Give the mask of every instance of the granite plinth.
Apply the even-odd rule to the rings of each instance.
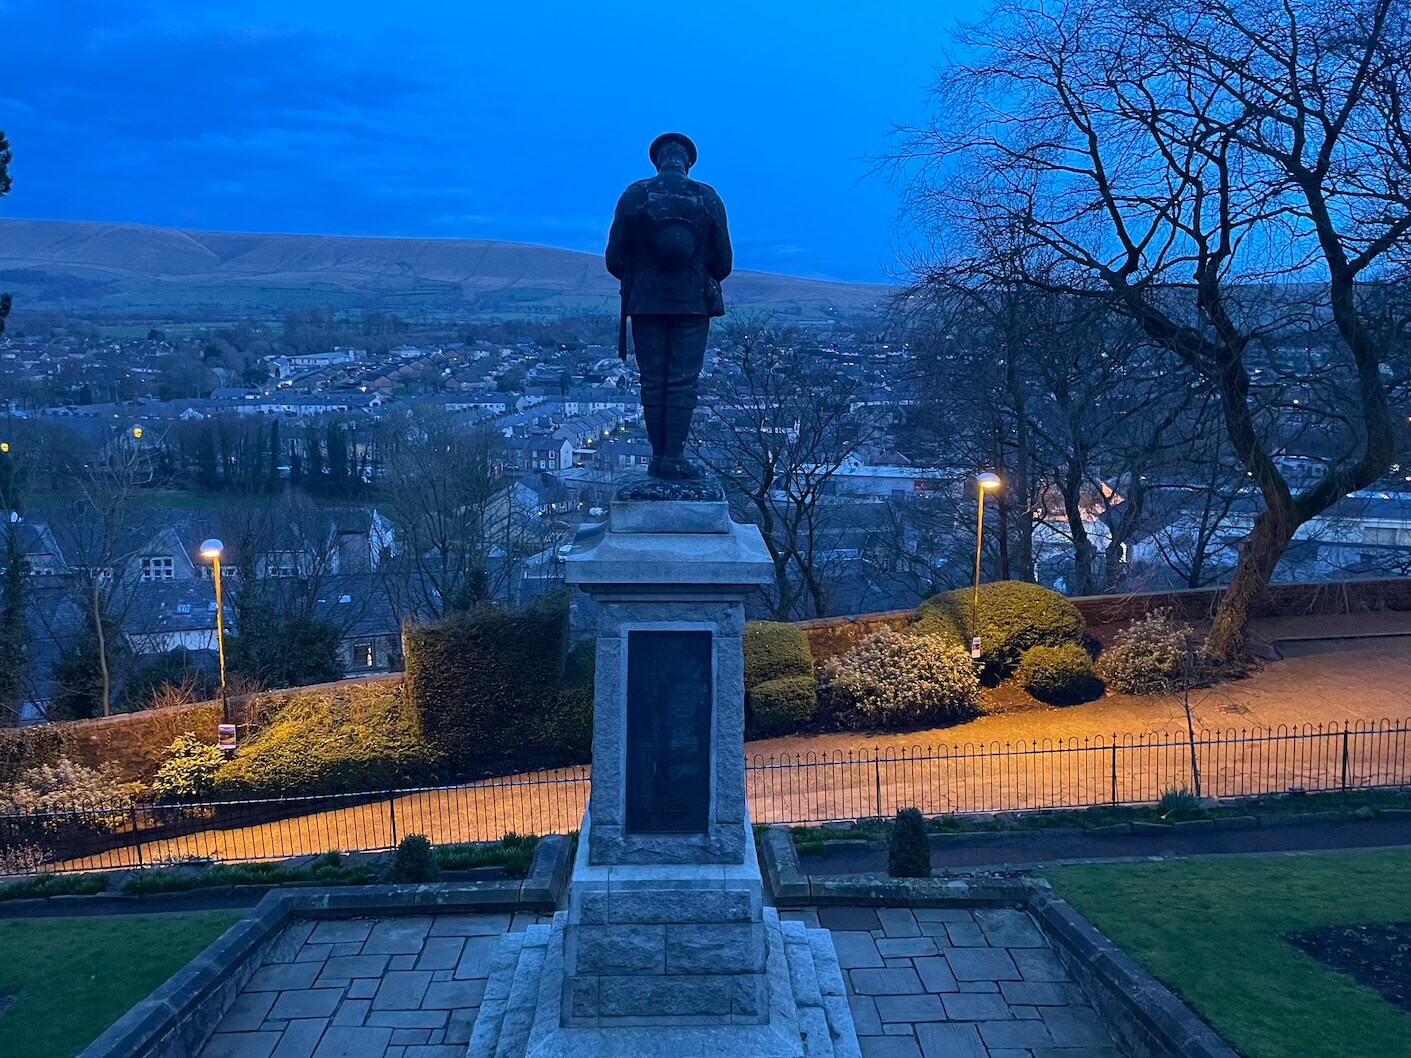
[[[712,475],[693,480],[672,480],[656,478],[644,473],[637,473],[624,478],[620,483],[614,495],[614,500],[655,502],[670,501],[699,502],[723,502],[725,498],[723,487]]]
[[[655,508],[636,523],[640,528],[620,532],[615,523],[620,505],[614,501],[607,530],[585,547],[575,547],[565,561],[565,581],[597,596],[606,592],[635,588],[659,596],[695,597],[701,589],[712,588],[743,598],[774,578],[774,566],[758,528],[727,521],[723,530],[699,531],[681,527],[717,517],[690,503],[625,504],[629,509]]]

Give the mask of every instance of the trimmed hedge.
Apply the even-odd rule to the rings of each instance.
[[[1016,581],[1000,581],[980,586],[978,630],[973,631],[973,589],[958,589],[933,596],[923,602],[907,629],[910,634],[937,635],[968,649],[971,636],[976,633],[983,639],[980,660],[986,675],[996,679],[1012,672],[1024,651],[1035,646],[1055,646],[1082,641],[1086,623],[1077,607],[1061,594],[1035,584]]]
[[[818,691],[814,677],[810,674],[787,676],[757,684],[747,694],[747,717],[746,732],[749,739],[796,732],[814,719],[817,707]]]
[[[1091,656],[1083,646],[1070,643],[1057,646],[1035,646],[1024,652],[1016,672],[1016,678],[1025,689],[1037,699],[1052,704],[1073,704],[1093,699],[1102,693],[1102,685],[1095,673]]]
[[[421,727],[400,683],[351,685],[334,691],[320,691],[294,697],[265,729],[238,750],[236,756],[216,773],[214,785],[218,797],[248,798],[388,789],[427,782],[435,776],[439,755],[423,739]]]
[[[746,689],[751,689],[760,684],[789,677],[813,675],[813,659],[808,639],[804,632],[792,623],[753,621],[746,624],[743,636],[743,643]]]
[[[562,764],[585,763],[591,759],[595,690],[596,640],[588,639],[577,643],[568,655],[559,689],[544,712],[537,729],[536,744],[543,749],[544,764]]]
[[[405,633],[407,698],[420,718],[426,741],[440,753],[454,772],[466,773],[524,762],[534,753],[546,712],[558,701],[569,636],[567,596],[560,593],[541,598],[526,608],[514,609],[485,604],[433,623],[407,626]]]

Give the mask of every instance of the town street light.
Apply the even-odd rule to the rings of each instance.
[[[221,559],[224,544],[218,539],[212,538],[203,542],[200,547],[200,556],[212,561],[215,591],[219,664],[222,713],[222,725],[230,725],[230,718],[228,704],[224,646]]]
[[[979,625],[978,618],[984,519],[984,502],[986,492],[998,489],[1003,482],[995,473],[985,472],[976,477],[978,500],[977,540],[972,609],[972,641],[971,650],[972,656],[979,656]]]

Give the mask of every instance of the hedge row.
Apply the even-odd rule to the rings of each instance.
[[[439,774],[442,756],[424,739],[421,724],[400,683],[350,685],[335,692],[316,692],[294,698],[266,728],[239,749],[235,757],[215,774],[214,787],[218,797],[240,798],[359,791],[423,784]]]
[[[406,627],[406,696],[420,720],[426,741],[437,749],[453,772],[466,773],[526,762],[557,706],[569,643],[567,596],[554,593],[520,610],[486,604],[432,623]]]

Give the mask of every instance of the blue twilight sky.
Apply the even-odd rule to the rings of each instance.
[[[600,252],[617,195],[628,182],[649,174],[645,148],[657,132],[676,128],[696,138],[702,157],[694,175],[718,187],[730,211],[739,267],[848,280],[878,280],[891,268],[900,232],[894,191],[865,174],[890,125],[919,117],[933,68],[943,57],[953,20],[979,14],[982,0],[626,2],[445,0],[0,0],[0,125],[12,141],[14,190],[0,205],[0,216],[139,223],[215,230],[502,239]]]

